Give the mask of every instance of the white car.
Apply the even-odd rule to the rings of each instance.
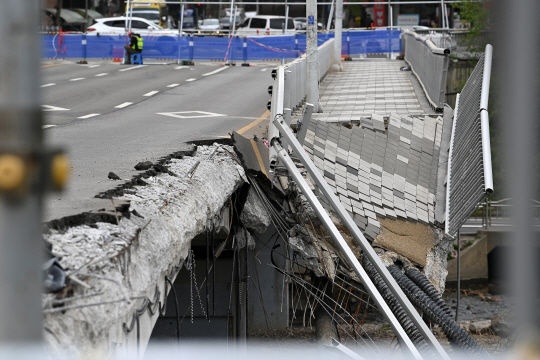
[[[87,30],[88,34],[100,33],[101,34],[126,34],[126,17],[111,17],[105,18],[95,19],[95,23],[90,26]],[[165,29],[144,18],[132,17],[131,20],[131,29],[132,31],[141,35],[178,35],[178,31],[174,30]]]
[[[164,55],[172,55],[177,53],[178,49],[177,40],[178,30],[172,30],[164,29],[148,20],[143,18],[131,17],[131,30],[135,33],[140,34],[144,40],[149,40],[144,42],[144,52],[158,52]],[[95,19],[96,22],[87,29],[88,35],[126,35],[126,17],[113,17],[108,18]],[[184,31],[182,35],[187,35]]]
[[[202,20],[198,27],[199,27],[200,30],[207,32],[214,32],[220,30],[221,27],[218,19],[206,19]]]
[[[236,33],[238,35],[277,35],[282,34],[284,30],[285,20],[285,16],[266,16],[259,15],[246,19],[240,26]],[[292,18],[288,18],[286,34],[294,34],[296,30],[294,22]]]

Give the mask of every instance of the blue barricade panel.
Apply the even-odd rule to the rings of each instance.
[[[143,56],[147,59],[165,59],[182,60],[186,59],[207,60],[217,60],[222,61],[226,59],[237,61],[283,59],[294,59],[305,52],[306,42],[306,34],[277,35],[230,38],[226,36],[221,37],[217,36],[144,36],[144,45]],[[122,58],[124,54],[124,46],[130,42],[126,35],[100,35],[59,34],[55,35],[42,35],[42,58],[83,58],[86,53],[86,58]],[[391,53],[401,52],[400,30],[364,30],[362,31],[343,31],[343,55]],[[334,37],[334,33],[318,33],[318,45]],[[85,36],[87,44],[85,49],[82,42]]]
[[[397,52],[401,52],[401,47],[400,30],[389,30],[383,29],[381,30],[371,30],[349,31],[343,31],[343,37],[342,54],[347,55],[356,55],[361,54],[365,55],[370,54],[376,54]]]

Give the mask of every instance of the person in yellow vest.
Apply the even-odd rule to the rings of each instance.
[[[136,34],[131,31],[127,34],[130,38],[130,43],[129,45],[125,45],[124,47],[126,51],[126,55],[125,64],[131,64],[131,55],[133,54],[142,53],[143,47],[143,39],[140,34]]]

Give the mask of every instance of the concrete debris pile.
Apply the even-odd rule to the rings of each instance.
[[[224,206],[228,206],[231,195],[241,187],[247,180],[244,170],[235,157],[232,147],[225,145],[215,144],[211,146],[198,146],[193,156],[170,160],[166,165],[169,171],[145,178],[145,186],[135,186],[114,202],[128,202],[129,206],[125,211],[117,213],[114,223],[97,222],[61,229],[51,229],[43,236],[67,274],[67,286],[59,293],[43,295],[45,338],[57,358],[63,351],[73,359],[91,349],[93,354],[118,354],[129,355],[129,346],[137,346],[143,351],[149,334],[138,339],[139,330],[132,332],[135,320],[134,313],[147,311],[152,314],[146,321],[135,319],[142,332],[151,330],[166,296],[165,276],[173,280],[187,257],[194,237],[204,231],[209,221],[216,227],[222,222]]]

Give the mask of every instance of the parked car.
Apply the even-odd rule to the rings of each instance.
[[[151,41],[145,42],[144,51],[158,51],[164,55],[170,55],[175,54],[178,50],[177,40],[178,30],[166,30],[148,20],[141,18],[133,17],[131,20],[131,27],[132,31],[141,35],[145,41],[152,37]],[[110,18],[103,18],[94,20],[97,21],[86,30],[90,36],[94,34],[111,35],[126,35],[126,17],[114,17]]]
[[[206,19],[202,20],[198,27],[203,32],[213,33],[220,30],[220,23],[218,19]]]
[[[272,35],[283,34],[285,27],[285,16],[266,16],[258,15],[247,19],[242,23],[237,31],[238,35]],[[286,34],[294,34],[296,31],[294,22],[292,18],[288,18]]]
[[[305,30],[307,26],[307,19],[304,17],[297,17],[293,18],[293,21],[297,30]]]
[[[87,30],[89,34],[96,33],[122,34],[126,34],[126,17],[111,17],[107,18],[95,19],[95,23],[90,26]],[[131,28],[133,31],[142,35],[177,35],[178,31],[165,29],[144,18],[132,17],[131,20]]]

